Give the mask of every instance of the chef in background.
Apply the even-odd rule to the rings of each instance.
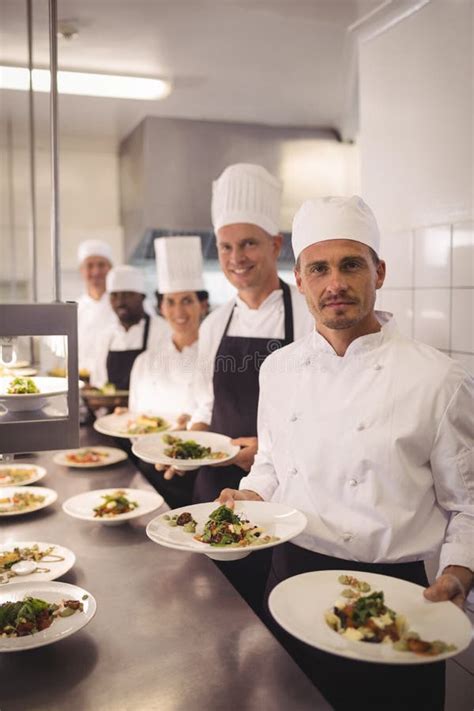
[[[158,285],[157,297],[159,310],[169,327],[167,334],[156,343],[150,343],[147,350],[137,357],[133,365],[130,382],[129,409],[135,413],[159,415],[165,413],[190,417],[196,406],[192,386],[197,362],[199,329],[206,307],[207,293],[204,289],[201,243],[199,236],[158,237],[154,242]]]
[[[156,343],[150,343],[148,349],[137,357],[133,366],[130,380],[129,409],[132,413],[175,417],[183,430],[196,406],[193,389],[198,353],[198,338],[200,324],[207,311],[208,293],[204,289],[201,241],[198,236],[159,237],[154,243],[156,259],[158,291],[157,295],[160,312],[169,327],[169,332]],[[132,456],[135,464],[166,501],[172,509],[191,504],[196,472],[191,471],[184,477],[177,477],[167,480],[151,466]]]
[[[106,275],[112,267],[112,251],[110,245],[100,240],[86,240],[79,245],[78,252],[79,269],[85,288],[85,292],[78,300],[78,352],[79,368],[83,375],[90,374],[96,359],[98,343],[103,329],[115,323],[117,319],[110,304],[110,300],[106,290]]]
[[[112,308],[117,318],[116,322],[104,330],[98,341],[95,361],[92,367],[90,382],[92,386],[99,388],[110,382],[119,390],[128,390],[131,370],[137,356],[148,348],[151,343],[158,344],[159,340],[168,333],[168,328],[163,319],[149,315],[144,311],[145,283],[143,271],[128,265],[122,265],[109,270],[106,279],[106,290]]]
[[[232,505],[233,500],[260,500],[280,502],[303,511],[309,520],[305,531],[292,542],[274,548],[267,594],[280,582],[297,574],[321,570],[354,570],[382,574],[428,586],[423,561],[441,552],[438,578],[424,593],[430,601],[450,600],[461,606],[474,580],[473,378],[458,363],[439,351],[400,334],[391,314],[374,310],[376,291],[384,284],[385,264],[379,257],[379,231],[372,210],[358,197],[308,200],[295,215],[292,236],[298,286],[306,298],[317,330],[269,357],[260,371],[259,450],[249,475],[241,481],[239,491],[223,490],[220,501]],[[305,645],[272,624],[276,635],[336,710],[350,708],[442,711],[444,707],[444,662],[411,666],[374,664],[340,658]]]
[[[214,467],[201,467],[196,478],[194,497],[196,503],[213,501],[225,486],[236,488],[251,466],[257,449],[257,407],[259,392],[258,376],[260,365],[271,352],[308,333],[313,325],[304,301],[296,288],[285,283],[278,277],[277,264],[283,238],[279,231],[282,183],[261,166],[252,164],[230,165],[213,184],[212,215],[220,264],[224,274],[237,291],[236,297],[211,313],[202,324],[199,339],[199,367],[196,384],[197,409],[193,414],[191,429],[209,430],[232,437],[241,450],[232,463]],[[220,568],[255,611],[261,612],[266,573],[271,558],[266,551],[259,551],[245,560],[219,564]],[[165,477],[173,477],[176,470],[167,470]]]

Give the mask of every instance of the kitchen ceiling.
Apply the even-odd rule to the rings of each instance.
[[[370,13],[391,3],[375,0],[58,0],[58,21],[68,21],[79,30],[77,39],[58,41],[59,68],[169,78],[173,84],[172,95],[161,101],[144,101],[68,96],[60,97],[60,130],[69,135],[107,136],[119,141],[146,116],[153,116],[260,123],[274,125],[328,127],[349,138],[354,124],[355,57],[348,27]],[[0,63],[18,65],[27,64],[26,3],[19,0],[0,0]],[[38,66],[48,66],[48,0],[34,0],[34,64]],[[27,96],[25,92],[1,90],[0,95],[2,119],[13,121],[18,130],[27,125]],[[37,94],[35,103],[38,130],[40,134],[48,129],[48,95]]]

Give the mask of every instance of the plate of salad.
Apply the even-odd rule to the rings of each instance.
[[[472,639],[472,628],[469,618],[451,601],[432,603],[424,598],[423,587],[400,579],[378,574],[338,570],[326,570],[306,573],[289,578],[276,586],[269,596],[270,612],[279,624],[288,632],[303,642],[327,652],[362,661],[387,664],[422,664],[436,662],[458,654],[468,646]]]
[[[56,501],[58,495],[56,491],[45,487],[39,487],[29,486],[20,488],[11,487],[7,487],[0,489],[0,517],[21,515],[34,512],[50,505]]]
[[[175,416],[164,415],[160,416],[134,413],[128,412],[118,414],[114,413],[103,416],[95,420],[94,425],[94,429],[103,434],[115,437],[132,439],[147,436],[168,430],[174,426],[175,420]]]
[[[231,439],[225,435],[202,431],[188,431],[175,431],[140,440],[134,444],[132,450],[135,455],[144,461],[150,463],[159,463],[175,467],[184,471],[192,470],[202,466],[225,463],[234,458],[239,451],[239,447],[231,444]]]
[[[117,488],[89,491],[70,498],[63,503],[63,510],[70,516],[86,521],[108,525],[117,525],[152,512],[159,508],[164,502],[163,497],[153,491],[138,489]]]
[[[23,411],[31,411],[40,409],[46,406],[50,398],[58,396],[67,393],[68,389],[68,383],[67,378],[43,377],[20,377],[0,377],[0,401],[10,412]]]
[[[0,652],[17,652],[44,646],[61,640],[77,632],[90,622],[96,611],[96,601],[90,593],[78,586],[60,582],[24,582],[10,585],[0,589]]]
[[[174,549],[204,554],[216,560],[236,560],[242,558],[259,549],[272,547],[288,541],[301,533],[307,525],[306,517],[299,511],[286,505],[268,502],[238,501],[233,509],[212,502],[193,505],[168,512],[153,519],[147,526],[147,536],[156,543]]]
[[[41,480],[47,473],[45,468],[35,465],[29,465],[17,463],[13,463],[11,464],[0,464],[0,488],[15,486],[24,486]]]

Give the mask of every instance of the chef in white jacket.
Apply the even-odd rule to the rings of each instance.
[[[157,344],[168,332],[168,328],[164,320],[157,316],[151,316],[144,311],[144,302],[146,290],[144,276],[140,269],[127,265],[122,265],[109,270],[106,279],[106,289],[113,310],[117,317],[116,322],[111,326],[103,328],[98,341],[95,360],[92,368],[90,382],[95,387],[101,388],[107,383],[113,383],[117,389],[128,390],[131,370],[135,359],[152,344]]]
[[[236,487],[241,477],[250,469],[257,448],[256,429],[258,394],[258,372],[261,364],[270,353],[308,332],[313,327],[304,302],[296,289],[278,278],[277,261],[282,245],[282,236],[279,232],[282,183],[261,166],[250,164],[229,165],[213,184],[212,215],[220,264],[224,274],[237,291],[236,296],[208,316],[201,327],[199,347],[199,368],[196,384],[197,408],[192,417],[192,429],[207,429],[233,437],[242,448],[233,465],[202,468],[196,480],[195,502],[214,500],[225,484]]]
[[[154,241],[157,273],[157,294],[159,309],[169,329],[167,334],[136,358],[132,370],[130,381],[129,408],[133,413],[175,416],[183,429],[196,406],[193,387],[197,363],[199,326],[206,312],[208,293],[204,289],[201,241],[198,236],[175,236],[158,238]],[[132,456],[136,465],[163,497],[172,509],[191,504],[196,472],[188,472],[185,477],[178,477],[168,480],[152,466],[137,459]]]
[[[460,365],[435,349],[401,335],[391,314],[374,311],[375,296],[385,277],[385,263],[378,258],[379,234],[375,218],[366,204],[358,197],[330,198],[306,201],[295,216],[292,239],[297,263],[295,272],[299,289],[304,293],[317,330],[266,359],[260,373],[259,450],[249,475],[241,481],[239,491],[222,491],[221,502],[245,499],[283,502],[303,511],[309,520],[306,530],[291,543],[275,548],[266,593],[285,578],[311,570],[340,569],[379,572],[427,586],[423,560],[435,556],[441,544],[441,558],[437,581],[424,592],[428,600],[450,600],[461,605],[472,584],[474,564],[473,381]],[[351,708],[359,691],[364,694],[363,708],[443,710],[444,665],[440,663],[404,667],[362,664],[319,652],[278,631],[282,641],[336,709]]]
[[[165,413],[189,417],[196,407],[193,389],[193,382],[197,363],[199,327],[205,311],[207,294],[204,289],[201,243],[199,236],[158,237],[154,243],[156,259],[159,309],[169,327],[166,337],[160,339],[158,343],[151,343],[148,349],[137,357],[133,365],[130,382],[129,409],[134,412],[158,415]]]
[[[78,259],[80,272],[85,288],[85,292],[78,300],[78,352],[79,368],[85,376],[85,370],[89,375],[92,370],[96,357],[99,337],[104,328],[117,322],[117,319],[110,304],[110,300],[106,290],[106,275],[112,267],[112,251],[110,245],[100,240],[85,240],[78,247]]]

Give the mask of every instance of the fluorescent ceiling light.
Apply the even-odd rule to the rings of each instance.
[[[63,71],[58,71],[57,78],[58,89],[59,93],[66,94],[103,97],[148,100],[156,100],[165,98],[171,92],[171,84],[167,81],[160,79]],[[4,89],[23,90],[29,90],[29,69],[21,67],[0,66],[0,88]],[[40,92],[50,92],[50,71],[45,69],[32,69],[32,76],[33,90]]]

